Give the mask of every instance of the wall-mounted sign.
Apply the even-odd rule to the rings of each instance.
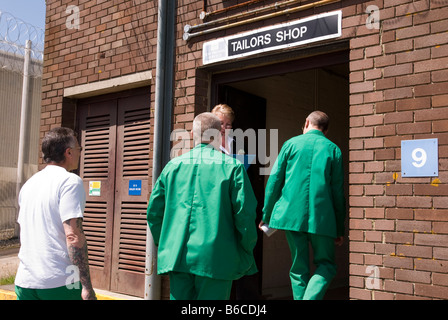
[[[438,138],[433,139],[407,140],[401,141],[401,171],[402,177],[429,177],[438,176]]]
[[[130,180],[129,182],[129,186],[128,193],[129,195],[140,196],[141,194],[142,180]]]
[[[89,181],[89,196],[101,196],[101,181]]]
[[[341,36],[341,31],[342,11],[337,11],[326,13],[286,23],[259,29],[245,33],[222,38],[203,43],[203,65],[236,58],[273,50],[296,46]]]

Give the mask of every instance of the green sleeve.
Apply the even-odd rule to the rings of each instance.
[[[262,219],[265,223],[269,223],[273,209],[276,203],[280,198],[285,181],[285,177],[287,162],[287,158],[286,158],[289,149],[286,143],[282,148],[274,164],[266,186],[265,191],[265,198],[263,210],[263,215]]]
[[[233,182],[231,185],[231,198],[235,227],[239,235],[240,243],[244,251],[252,255],[257,239],[257,234],[255,222],[257,201],[255,196],[249,179],[243,165],[239,165],[234,172]]]
[[[345,231],[345,227],[344,225],[345,221],[346,209],[344,185],[344,172],[342,156],[341,152],[338,148],[335,153],[335,158],[333,162],[332,174],[331,179],[331,186],[336,222],[336,226],[337,236],[343,236]]]
[[[162,180],[162,173],[157,180],[154,186],[150,197],[148,206],[147,211],[147,221],[154,240],[155,245],[158,246],[160,237],[163,219],[165,208],[165,186]]]

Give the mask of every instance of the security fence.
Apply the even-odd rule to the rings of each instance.
[[[0,240],[18,236],[18,229],[16,225],[16,218],[18,210],[17,199],[18,191],[23,183],[33,174],[37,171],[38,157],[40,114],[44,39],[44,30],[31,25],[5,12],[0,11],[0,111],[2,115],[0,119],[0,144],[2,148],[0,154]]]

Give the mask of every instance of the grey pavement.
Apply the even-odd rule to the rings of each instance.
[[[19,250],[19,246],[15,246],[5,249],[0,249],[0,279],[15,275],[19,264],[18,254]],[[95,289],[98,300],[144,300],[139,297],[131,296],[99,289]],[[7,285],[0,285],[0,300],[15,300],[14,284]]]

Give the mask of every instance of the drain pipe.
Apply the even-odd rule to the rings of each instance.
[[[162,170],[170,158],[170,143],[171,123],[173,104],[174,59],[175,27],[175,21],[176,9],[175,0],[158,0],[158,7],[157,53],[156,71],[155,98],[154,135],[152,184],[153,187]],[[149,300],[159,300],[161,297],[161,278],[157,273],[157,250],[151,232],[147,226],[146,255],[145,280],[145,290],[144,299]]]
[[[29,96],[29,84],[30,80],[29,69],[31,62],[31,40],[27,40],[26,43],[24,59],[23,85],[22,90],[21,108],[20,129],[18,153],[17,171],[16,192],[16,203],[17,207],[16,214],[16,222],[14,230],[14,237],[19,237],[20,230],[19,226],[17,222],[19,211],[18,203],[18,199],[19,193],[23,183],[24,171],[24,164],[25,142],[27,129]]]

